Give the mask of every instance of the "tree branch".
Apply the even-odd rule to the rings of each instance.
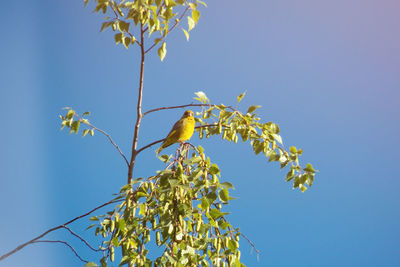
[[[142,111],[141,109],[143,93],[143,89],[144,67],[145,58],[144,43],[144,33],[143,24],[141,24],[141,44],[142,42],[141,51],[141,63],[140,68],[139,87],[138,91],[137,114],[137,118],[135,126],[134,135],[132,143],[132,150],[131,159],[129,165],[127,184],[130,184],[132,180],[133,174],[133,170],[137,153],[136,149],[137,149],[139,131],[142,117]]]
[[[180,21],[184,16],[190,8],[190,6],[187,6],[183,13],[181,15],[178,20],[175,20],[175,22],[173,26],[166,32],[168,33],[164,35],[159,42],[156,43],[156,42],[148,48],[145,52],[145,54],[146,54],[156,46],[160,41],[164,40],[169,33],[178,25]]]
[[[108,133],[96,127],[90,123],[85,119],[80,118],[79,116],[75,114],[82,122],[83,123],[87,125],[93,129],[101,133],[107,137],[112,145],[117,149],[120,154],[124,159],[128,167],[129,167],[129,163],[127,159],[117,144],[116,144]]]
[[[121,21],[121,20],[118,14],[115,9],[115,7],[111,4],[110,6],[115,15],[115,19],[119,21]],[[131,38],[135,38],[133,37],[135,36],[128,31],[125,32],[129,35],[130,35]],[[137,41],[136,39],[135,42],[141,47],[142,47],[142,43]]]
[[[161,139],[153,142],[137,150],[136,154],[138,154],[144,150],[158,143],[160,143],[164,141],[165,141],[166,138],[162,139]],[[195,127],[195,129],[201,128],[212,127],[218,126],[218,124],[208,124],[204,125],[200,125]],[[189,143],[193,148],[195,147]],[[226,127],[225,125],[222,126]]]
[[[64,225],[61,227],[64,228],[67,230],[73,235],[79,239],[88,247],[92,250],[96,252],[98,252],[106,250],[107,249],[96,249],[91,246],[87,241],[77,234],[73,232],[70,228]]]
[[[143,112],[143,117],[144,116],[150,113],[163,110],[172,109],[176,109],[188,107],[208,107],[217,106],[219,105],[211,104],[196,104],[192,103],[190,104],[181,105],[175,106],[163,107],[152,109],[144,113]],[[224,108],[227,108],[233,110],[231,111],[236,111],[233,107],[229,106],[228,106]]]
[[[32,242],[35,243],[61,243],[69,247],[73,252],[79,260],[85,263],[88,263],[88,261],[83,259],[84,258],[81,258],[74,248],[68,243],[64,241],[58,240],[39,240],[37,241]]]
[[[247,240],[247,241],[253,248],[256,252],[258,256],[260,253],[260,252],[255,246],[245,235],[241,233],[240,235]]]
[[[192,104],[181,105],[175,106],[163,107],[152,109],[144,113],[143,116],[145,116],[150,113],[163,110],[172,109],[176,109],[188,107],[194,107],[213,106],[209,104],[198,104],[190,103]]]
[[[138,154],[142,151],[158,143],[160,143],[164,141],[165,141],[166,138],[162,139],[161,139],[153,142],[137,150],[137,154]]]
[[[4,259],[13,254],[17,252],[26,246],[30,244],[32,244],[36,242],[41,238],[52,232],[61,228],[65,228],[65,226],[77,220],[87,216],[97,210],[110,204],[115,203],[122,201],[123,200],[117,200],[113,199],[113,200],[107,202],[95,208],[84,214],[74,218],[67,222],[61,225],[52,228],[46,231],[40,235],[34,238],[33,239],[22,244],[13,250],[5,254],[0,257],[0,261],[4,260]]]

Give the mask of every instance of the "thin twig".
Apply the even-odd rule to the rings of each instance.
[[[90,127],[95,130],[101,133],[107,137],[113,146],[117,149],[120,154],[124,159],[128,167],[129,165],[129,163],[127,159],[117,144],[116,144],[108,133],[96,127],[90,123],[86,120],[83,120],[82,122]],[[79,118],[80,118],[79,116],[75,114]]]
[[[196,126],[195,129],[203,128],[212,127],[218,126],[220,124],[215,123],[217,124],[208,124]],[[221,125],[223,127],[228,127],[225,125]]]
[[[245,235],[241,233],[240,235],[247,240],[247,241],[253,248],[256,252],[258,256],[260,253],[260,252],[255,246]]]
[[[204,107],[206,106],[211,107],[215,106],[216,107],[220,105],[210,104],[198,104],[190,103],[190,104],[174,106],[167,107],[163,107],[152,109],[144,113],[143,112],[143,117],[144,116],[150,113],[162,110],[172,109],[176,109],[188,107]],[[229,106],[224,107],[233,111],[236,111],[233,107]]]
[[[111,9],[112,9],[115,15],[115,19],[119,21],[121,21],[121,20],[113,5],[111,5]],[[127,34],[128,32],[128,36],[129,34],[131,38],[135,38],[135,41],[141,48],[142,46],[141,42],[137,41],[133,34],[132,35],[129,31],[125,31]]]
[[[69,231],[70,233],[82,241],[87,246],[92,250],[96,252],[102,251],[106,249],[96,249],[92,247],[89,243],[80,236],[72,231],[70,228],[64,225],[62,227]]]
[[[77,220],[87,216],[97,210],[110,204],[119,202],[122,200],[117,200],[113,199],[113,200],[107,202],[95,208],[84,214],[74,218],[67,222],[58,226],[52,228],[46,231],[40,235],[34,238],[33,239],[22,244],[13,250],[5,254],[0,257],[0,261],[1,261],[13,254],[17,252],[23,248],[28,245],[36,242],[41,238],[54,231],[64,227],[65,226]]]
[[[165,39],[168,34],[179,24],[180,20],[184,17],[186,13],[190,8],[190,6],[187,6],[183,13],[181,15],[178,20],[175,20],[175,22],[173,26],[169,29],[168,28],[167,34],[164,35],[159,42]],[[145,54],[146,54],[155,47],[158,43],[158,41],[156,44],[156,42],[148,48],[145,52]]]
[[[74,248],[71,245],[64,241],[60,240],[39,240],[37,241],[32,242],[35,243],[61,243],[69,247],[73,252],[79,260],[85,263],[88,263],[88,261],[83,259],[84,258],[81,258]]]
[[[161,139],[153,142],[137,150],[136,154],[138,154],[142,151],[158,143],[160,143],[166,140],[166,138],[162,139]]]
[[[144,150],[158,143],[160,143],[166,140],[166,138],[162,139],[161,139],[153,142],[137,150],[136,154],[138,154]],[[204,125],[200,125],[195,127],[195,129],[201,128],[212,127],[218,126],[218,124],[208,124]],[[191,147],[195,148],[194,146]],[[222,126],[224,126],[223,124]]]

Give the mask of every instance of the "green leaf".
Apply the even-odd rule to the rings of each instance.
[[[118,222],[118,228],[122,231],[124,231],[126,227],[126,223],[124,219],[122,217]]]
[[[278,134],[280,131],[279,126],[275,123],[270,122],[266,124],[271,132],[275,134]]]
[[[307,187],[302,184],[299,184],[299,189],[300,187],[301,192],[305,192],[307,189]]]
[[[122,33],[118,33],[114,35],[114,37],[116,44],[122,43],[122,39],[123,35]]]
[[[88,129],[86,129],[84,130],[82,136],[83,134],[83,137],[87,135],[88,134],[90,130]]]
[[[237,97],[237,103],[241,103],[240,102],[245,95],[247,93],[245,92],[243,93]]]
[[[252,113],[257,109],[261,107],[260,105],[253,105],[249,107],[247,111],[247,113]]]
[[[97,267],[99,266],[95,263],[93,262],[89,262],[85,264],[84,267]]]
[[[102,23],[102,25],[100,31],[101,32],[114,24],[114,21],[110,21]]]
[[[190,37],[188,32],[184,29],[182,29],[186,37],[187,41],[189,41],[189,37]]]
[[[228,227],[232,227],[231,226],[228,222],[224,222],[220,224],[220,228],[223,230],[224,230]]]
[[[70,120],[71,119],[74,117],[75,113],[75,111],[71,109],[70,109],[67,114],[66,117],[66,119]]]
[[[167,51],[166,46],[166,42],[164,42],[160,48],[158,50],[158,54],[161,60],[162,61],[163,61],[166,55]]]
[[[118,247],[119,246],[119,242],[117,237],[115,235],[112,239],[112,243],[114,247]]]
[[[90,112],[86,111],[88,112],[84,112],[82,115],[82,117],[86,115],[90,115]]]
[[[96,216],[94,216],[89,219],[89,220],[94,221],[99,221],[99,218]]]
[[[227,246],[228,244],[228,248],[233,252],[238,248],[238,246],[237,242],[233,240],[229,240]]]
[[[197,3],[188,3],[189,7],[193,10],[196,10],[197,8]]]
[[[215,220],[224,215],[223,214],[222,212],[221,212],[217,209],[211,209],[209,213],[211,217]]]
[[[318,171],[314,169],[310,163],[307,163],[306,168],[304,168],[304,171],[314,173]]]
[[[292,169],[287,173],[286,178],[286,182],[288,182],[293,179],[296,175],[295,176],[295,171],[296,170]]]
[[[311,187],[314,181],[314,173],[308,173],[304,175],[308,178],[307,179],[305,182],[307,184]]]
[[[207,7],[206,3],[202,1],[198,0],[196,1],[201,4],[206,7]]]
[[[217,196],[215,192],[210,192],[212,193],[207,194],[207,196],[206,196],[210,205],[217,199]]]
[[[198,21],[200,17],[200,12],[197,10],[192,10],[192,17],[195,23],[197,24]]]
[[[276,134],[272,134],[272,135],[276,141],[280,143],[281,144],[283,144],[282,137],[280,135]]]
[[[71,132],[73,132],[77,133],[79,129],[80,123],[80,121],[74,121],[71,126]]]
[[[270,155],[268,160],[269,162],[274,161],[279,161],[280,157],[279,154],[277,154],[274,150]]]
[[[203,197],[201,201],[201,206],[202,210],[207,210],[205,209],[209,208],[210,204],[207,198],[205,197]]]
[[[234,186],[229,182],[225,182],[219,185],[223,188],[230,189],[234,189]]]
[[[128,263],[130,259],[130,257],[128,256],[123,256],[123,258],[122,258],[120,263],[119,266],[123,266],[121,265]]]
[[[224,202],[228,202],[229,200],[229,194],[228,189],[224,189],[219,192],[219,196],[221,200],[222,201]]]
[[[200,91],[196,92],[195,91],[195,95],[198,97],[193,99],[197,100],[202,103],[205,104],[209,102],[209,100],[204,92]]]
[[[291,146],[290,148],[290,152],[294,154],[297,154],[297,148],[295,146]]]
[[[216,174],[215,175],[220,173],[220,171],[217,165],[215,164],[213,164],[209,169],[209,173],[212,175]]]
[[[155,44],[157,44],[164,39],[162,38],[155,38],[154,41]]]
[[[130,24],[124,21],[120,20],[119,20],[117,25],[118,25],[119,30],[122,32],[128,32],[129,30]]]
[[[192,17],[188,16],[188,31],[191,31],[195,26],[195,22]]]
[[[94,129],[91,129],[90,131],[90,135],[93,136],[94,136]]]
[[[97,224],[93,224],[89,225],[86,229],[87,230],[95,226]]]
[[[164,154],[164,155],[159,156],[158,158],[164,163],[166,163],[170,160],[171,156],[169,155]]]
[[[124,45],[126,49],[128,49],[130,44],[131,44],[131,38],[127,37],[124,37],[123,40],[123,45]]]
[[[264,147],[264,143],[260,142],[262,141],[256,140],[253,143],[253,149],[256,155],[258,155],[262,150],[263,152]]]

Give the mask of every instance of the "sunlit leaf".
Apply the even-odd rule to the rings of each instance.
[[[161,60],[162,61],[163,61],[166,55],[167,51],[166,46],[166,42],[164,42],[158,50],[158,54]]]

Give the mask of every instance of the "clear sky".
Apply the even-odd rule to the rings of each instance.
[[[395,0],[346,0],[328,1],[314,0],[292,1],[259,0],[254,1],[220,0],[208,2],[208,8],[203,8],[199,24],[187,43],[182,32],[176,31],[168,39],[168,55],[163,63],[154,55],[147,59],[145,73],[144,110],[161,106],[191,103],[194,91],[203,90],[214,103],[232,104],[240,93],[247,90],[247,94],[241,105],[244,111],[251,104],[263,105],[259,112],[265,120],[279,123],[285,146],[295,145],[304,149],[303,163],[310,162],[320,171],[312,188],[303,194],[293,190],[276,164],[268,164],[264,157],[256,157],[248,144],[233,145],[218,138],[204,141],[193,137],[193,144],[201,144],[222,170],[222,180],[232,181],[236,188],[232,195],[238,197],[229,208],[231,221],[256,244],[261,253],[259,261],[246,242],[241,241],[242,259],[248,266],[400,266],[400,211],[398,160],[400,125],[399,120],[400,56],[399,17],[400,2]],[[59,130],[61,108],[68,105],[81,112],[92,111],[91,122],[109,132],[125,152],[129,151],[135,117],[138,66],[136,50],[116,47],[111,32],[99,33],[102,16],[83,6],[83,1],[20,0],[2,2],[2,20],[0,50],[0,117],[1,121],[0,182],[0,255],[49,228],[62,223],[108,200],[126,181],[126,169],[118,154],[102,135],[84,139]],[[15,267],[20,266],[65,267],[82,265],[69,249],[61,245],[37,244],[26,248],[2,262],[0,266]],[[139,143],[143,145],[163,137],[181,114],[181,109],[151,115],[143,122]],[[149,176],[162,167],[151,150],[140,155],[135,176]],[[85,259],[99,259],[62,230],[51,235],[48,239],[65,239],[73,243]],[[90,222],[84,220],[71,226],[76,231],[83,231]],[[90,237],[93,232],[85,232],[85,237]]]

